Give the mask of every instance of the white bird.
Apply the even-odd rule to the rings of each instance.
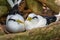
[[[15,5],[14,3],[14,7],[10,4],[12,8],[9,12],[9,15],[7,16],[6,23],[6,27],[5,27],[8,32],[13,32],[13,33],[25,31],[25,28],[24,19],[20,14],[19,10],[18,9],[19,2],[20,2],[22,1],[18,1]],[[9,1],[8,3],[10,3]],[[13,0],[11,0],[11,1],[12,1]]]
[[[32,13],[30,14],[29,14],[25,22],[26,28],[26,30],[30,30],[34,28],[42,27],[46,26],[46,19],[41,16],[37,15],[33,13]]]
[[[44,27],[51,23],[57,21],[55,20],[60,20],[56,18],[59,18],[56,16],[49,17],[45,17],[38,15],[37,15],[33,13],[32,13],[30,14],[29,14],[25,22],[26,30],[30,30],[35,28]],[[60,16],[60,15],[59,14],[59,16]]]

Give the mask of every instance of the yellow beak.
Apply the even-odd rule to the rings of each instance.
[[[20,23],[24,23],[24,22],[20,20],[16,20],[16,22]]]
[[[27,20],[30,21],[33,19],[30,17],[28,17]]]

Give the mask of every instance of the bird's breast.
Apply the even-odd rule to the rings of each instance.
[[[9,21],[6,26],[6,29],[13,32],[24,31],[25,29],[24,24],[20,24],[16,22],[12,21]]]

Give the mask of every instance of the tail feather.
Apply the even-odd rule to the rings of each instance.
[[[60,11],[58,15],[54,15],[58,18],[57,19],[56,21],[59,21],[60,19]]]
[[[58,15],[60,16],[60,11]]]
[[[17,3],[19,5],[20,4],[22,0],[18,0],[15,2],[15,6]]]
[[[19,4],[18,5],[20,4],[22,0],[15,0],[14,2],[11,0],[7,0],[7,1],[10,5],[12,9],[15,5]]]
[[[8,0],[6,1],[10,4],[11,8],[13,8],[15,4],[14,4],[12,0]]]
[[[15,0],[14,3],[16,4],[18,0]]]

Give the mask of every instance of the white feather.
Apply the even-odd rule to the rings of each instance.
[[[15,4],[19,1],[17,0],[15,0],[14,3]]]
[[[19,4],[18,5],[20,4],[22,0],[18,0],[15,4]]]
[[[12,19],[19,20],[17,19],[24,21],[24,19],[21,15],[17,14],[14,15],[10,18]]]
[[[7,0],[7,1],[10,5],[12,9],[17,3],[19,5],[20,4],[22,0],[15,0],[14,2],[11,0]]]
[[[8,0],[6,1],[10,4],[11,8],[13,8],[15,4],[14,4],[12,0]]]
[[[56,21],[59,21],[60,19],[60,11],[58,15],[55,15],[57,19]]]

